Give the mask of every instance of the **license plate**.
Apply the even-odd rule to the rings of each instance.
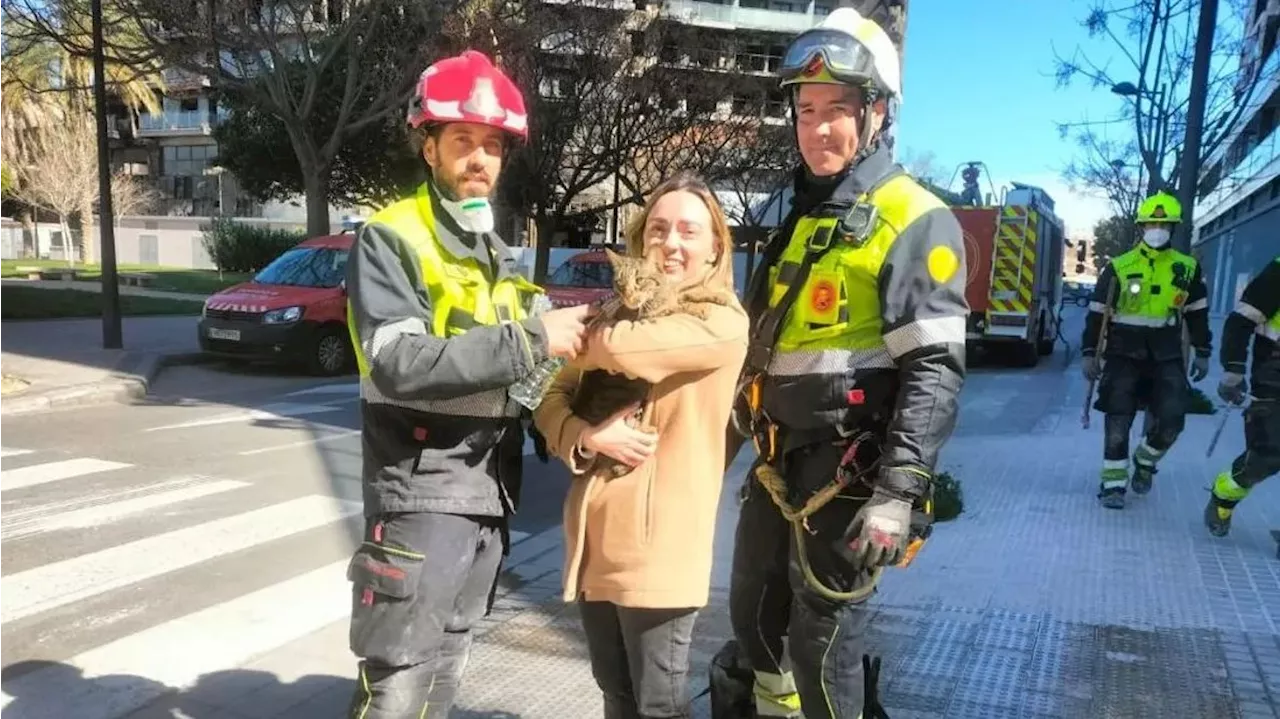
[[[241,334],[239,330],[234,330],[215,328],[208,328],[208,336],[212,339],[216,339],[234,341],[240,341]]]

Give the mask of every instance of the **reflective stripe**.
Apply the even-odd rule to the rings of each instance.
[[[894,369],[897,365],[884,347],[870,349],[854,350],[833,349],[829,350],[803,350],[776,354],[771,361],[767,373],[773,376],[800,376],[807,375],[840,374],[857,369]]]
[[[1145,467],[1150,468],[1154,467],[1159,460],[1164,456],[1166,452],[1152,447],[1144,440],[1143,440],[1135,451],[1134,460],[1135,464]]]
[[[1234,312],[1249,320],[1256,325],[1260,325],[1266,323],[1268,319],[1263,312],[1249,304],[1242,301],[1234,307]]]
[[[1256,329],[1256,333],[1274,341],[1280,341],[1280,328],[1267,324],[1259,324]]]
[[[1091,301],[1088,307],[1091,312],[1104,313],[1106,312],[1108,308],[1106,304],[1099,302]]]
[[[1208,309],[1208,302],[1207,298],[1203,298],[1190,303],[1184,306],[1183,311],[1188,312],[1203,310]]]
[[[896,358],[921,347],[944,344],[965,344],[966,319],[958,316],[948,316],[918,320],[899,327],[885,334],[883,339],[889,354]]]
[[[1104,458],[1103,465],[1104,470],[1121,470],[1127,472],[1129,465],[1128,459],[1114,460],[1105,460]]]
[[[508,397],[506,388],[500,388],[449,399],[404,400],[387,397],[381,393],[371,379],[366,377],[360,380],[361,398],[369,403],[395,406],[422,412],[466,417],[487,418],[499,418],[507,416]]]
[[[1233,504],[1242,500],[1249,494],[1250,488],[1243,487],[1236,482],[1229,471],[1224,471],[1217,476],[1213,487],[1213,494],[1218,498],[1232,503]]]
[[[371,338],[364,343],[363,350],[370,363],[375,361],[380,350],[402,335],[423,335],[427,333],[425,324],[421,318],[409,318],[381,326],[375,330]]]
[[[1176,324],[1176,319],[1171,317],[1164,318],[1141,315],[1130,315],[1118,314],[1113,317],[1113,321],[1118,324],[1133,326],[1159,328],[1173,326]]]

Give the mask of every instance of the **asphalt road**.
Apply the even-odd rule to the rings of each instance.
[[[108,674],[127,659],[181,641],[184,618],[204,610],[219,626],[226,662],[259,650],[251,638],[260,625],[284,626],[298,636],[327,625],[347,612],[342,572],[326,571],[322,589],[308,577],[347,561],[361,531],[359,415],[358,388],[354,376],[321,381],[276,370],[217,365],[167,369],[146,401],[131,406],[107,405],[5,418],[3,425],[3,472],[0,482],[3,616],[0,631],[5,683],[52,660]],[[543,464],[528,450],[524,502],[512,525],[515,542],[559,525],[568,476],[559,464]],[[315,602],[311,593],[335,591],[338,601]]]

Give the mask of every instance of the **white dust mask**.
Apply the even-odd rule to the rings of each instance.
[[[1144,232],[1143,241],[1149,246],[1153,248],[1162,248],[1167,245],[1170,239],[1170,231],[1166,228],[1147,228]]]
[[[442,197],[439,202],[463,231],[478,234],[487,233],[493,231],[495,223],[492,205],[486,197],[472,198],[455,201]]]

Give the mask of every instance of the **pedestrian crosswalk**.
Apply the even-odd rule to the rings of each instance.
[[[43,717],[122,718],[170,690],[188,687],[202,675],[246,664],[262,654],[348,617],[351,593],[344,572],[350,550],[362,508],[358,500],[315,493],[293,496],[271,483],[198,475],[158,476],[154,470],[104,457],[70,457],[58,452],[0,447],[0,550],[5,558],[0,584],[0,622],[5,670],[0,706],[6,719]]]

